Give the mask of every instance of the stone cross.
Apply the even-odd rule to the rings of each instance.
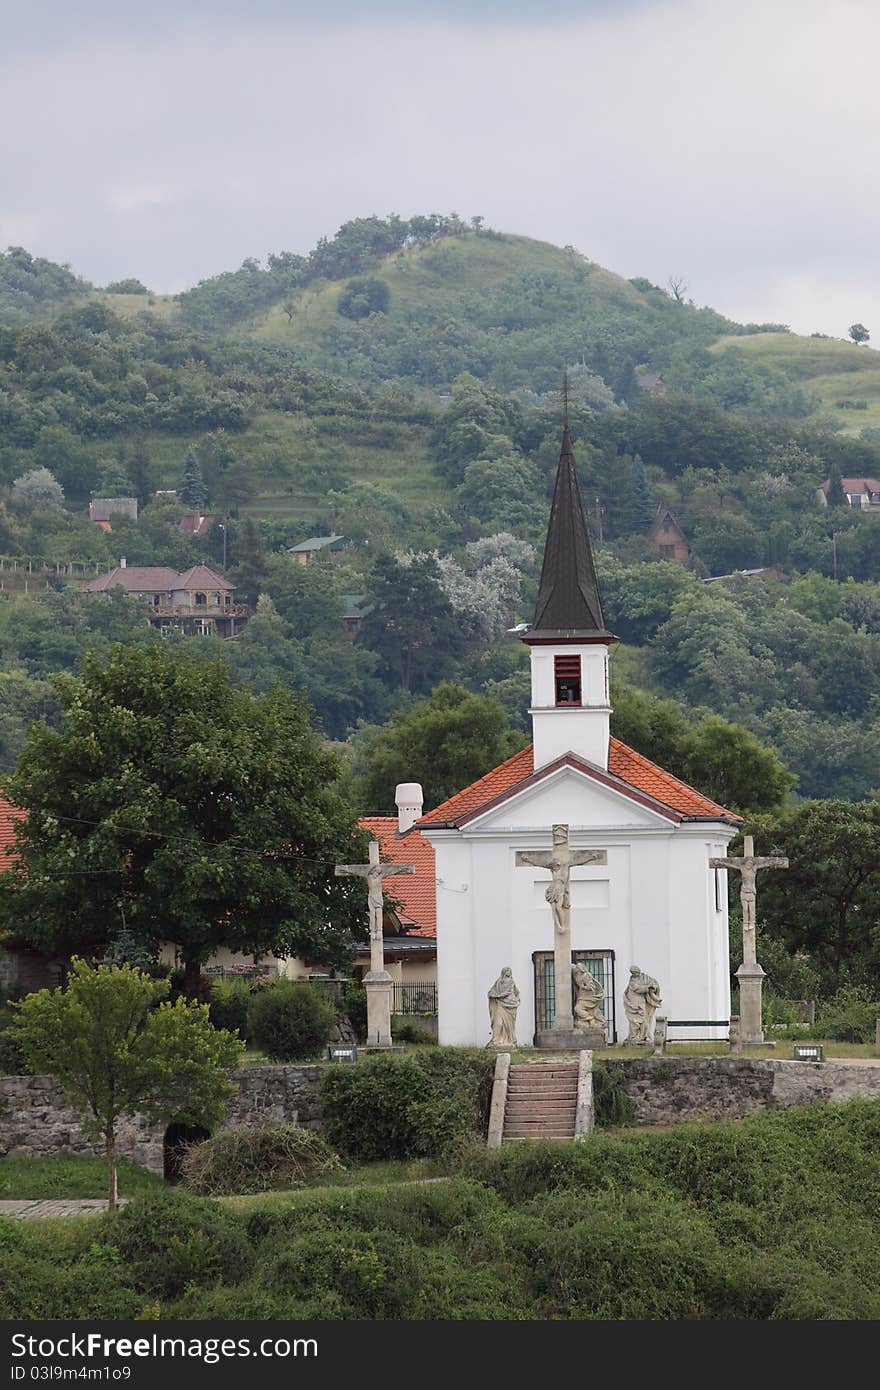
[[[554,923],[555,1018],[553,1032],[574,1032],[572,1006],[570,895],[570,872],[572,867],[587,864],[607,864],[607,851],[598,849],[573,850],[569,844],[569,825],[557,824],[552,827],[553,847],[552,851],[516,852],[516,866],[530,865],[550,869],[551,881],[545,891],[545,897],[551,907]]]
[[[764,973],[757,961],[756,946],[756,875],[759,870],[771,868],[787,869],[790,861],[784,857],[760,857],[754,855],[754,840],[751,835],[744,836],[744,853],[742,858],[710,858],[710,867],[738,871],[741,876],[741,892],[743,943],[743,962],[737,972],[740,985],[740,1041],[744,1043],[763,1043],[761,996]]]
[[[390,1030],[392,981],[385,969],[383,941],[384,896],[382,882],[385,877],[416,873],[413,864],[381,864],[380,859],[380,844],[374,837],[369,844],[369,863],[359,865],[335,864],[335,876],[351,876],[363,878],[367,881],[370,922],[370,970],[363,980],[367,993],[368,1016],[367,1023],[367,1044],[375,1046],[391,1046],[391,1034]]]

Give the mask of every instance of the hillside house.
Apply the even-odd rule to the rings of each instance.
[[[685,565],[689,562],[691,548],[683,531],[673,514],[667,509],[660,507],[648,533],[648,539],[655,550],[664,557]]]
[[[880,481],[870,478],[854,478],[841,478],[843,490],[851,508],[880,513]],[[831,480],[826,480],[816,492],[816,498],[820,505],[827,506],[827,497]]]
[[[204,565],[195,566],[181,574],[167,566],[127,566],[124,558],[118,567],[86,584],[81,592],[91,595],[106,593],[119,586],[132,596],[143,599],[149,606],[148,621],[162,632],[175,631],[198,636],[235,637],[245,625],[250,611],[246,605],[234,603],[234,586],[225,578]]]
[[[90,521],[100,524],[107,523],[106,529],[110,529],[109,524],[113,516],[123,516],[136,522],[138,518],[138,500],[133,497],[118,497],[116,498],[95,498],[90,501],[88,514]]]
[[[328,554],[333,558],[352,545],[351,539],[331,532],[331,535],[310,537],[289,549],[287,553],[293,557],[297,563],[306,566],[322,554]]]
[[[185,535],[201,537],[206,536],[215,522],[219,520],[219,514],[205,514],[193,513],[181,517],[178,523],[178,531]]]

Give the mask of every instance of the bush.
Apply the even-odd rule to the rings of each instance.
[[[128,1269],[130,1280],[140,1292],[162,1299],[179,1296],[190,1282],[209,1287],[219,1283],[234,1283],[248,1277],[253,1261],[252,1252],[241,1229],[232,1218],[214,1203],[178,1193],[168,1193],[135,1200],[118,1212],[103,1218],[103,1241],[115,1249]]]
[[[308,984],[282,980],[252,994],[248,1007],[247,1024],[250,1038],[273,1060],[284,1062],[313,1058],[327,1042],[332,1032],[336,1017],[334,1005],[317,989]]]
[[[390,293],[388,285],[383,281],[374,277],[351,280],[342,292],[337,303],[337,310],[340,315],[356,320],[374,313],[386,313],[390,302]]]
[[[242,1040],[249,1041],[248,1022],[248,1008],[252,992],[250,986],[243,980],[220,980],[212,981],[210,996],[210,1021],[216,1028],[237,1031]]]
[[[329,1071],[322,1081],[321,1094],[327,1135],[336,1150],[361,1161],[436,1157],[486,1132],[495,1056],[482,1050],[427,1047],[417,1053],[371,1057],[359,1060],[355,1065]]]
[[[23,1046],[17,1029],[9,1026],[0,1030],[0,1074],[13,1075],[25,1075],[29,1073],[29,1068],[25,1059]]]
[[[596,1127],[603,1128],[632,1124],[635,1116],[634,1106],[624,1088],[624,1074],[621,1068],[613,1065],[605,1066],[600,1064],[593,1067],[593,1086],[595,1121]]]
[[[867,992],[857,987],[847,986],[840,989],[829,999],[820,1005],[814,1035],[837,1041],[853,1043],[868,1043],[874,1041],[877,1020],[880,1016],[880,1003],[871,999]]]
[[[182,1163],[182,1184],[188,1191],[204,1196],[256,1193],[275,1188],[291,1188],[311,1179],[340,1171],[342,1166],[337,1156],[323,1138],[313,1131],[285,1123],[269,1123],[253,1127],[225,1129],[207,1141],[188,1147]]]

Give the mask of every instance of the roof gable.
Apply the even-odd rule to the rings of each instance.
[[[607,772],[571,752],[535,772],[532,746],[528,747],[420,819],[418,828],[445,827],[458,828],[565,765],[570,766],[648,807],[654,807],[671,820],[723,820],[738,824],[741,818],[699,792],[618,740],[611,737],[609,744],[609,766]]]

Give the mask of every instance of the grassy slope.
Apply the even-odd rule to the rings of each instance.
[[[839,339],[803,337],[794,334],[776,333],[720,337],[710,350],[715,353],[738,352],[759,363],[781,370],[792,380],[805,386],[815,401],[814,415],[835,418],[847,433],[856,434],[866,427],[880,425],[880,352]],[[836,405],[840,400],[867,401],[867,409],[853,409]]]

